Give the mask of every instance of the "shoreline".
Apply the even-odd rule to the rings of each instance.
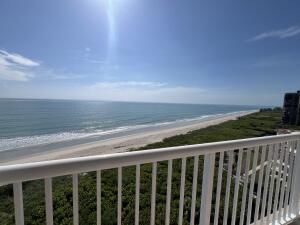
[[[43,161],[61,159],[78,157],[96,155],[125,152],[133,148],[138,148],[152,143],[159,142],[166,138],[182,134],[185,134],[191,131],[205,128],[211,126],[220,124],[231,120],[235,120],[241,117],[257,112],[257,110],[253,110],[249,111],[246,111],[214,116],[197,121],[191,121],[184,123],[180,123],[167,126],[157,127],[151,130],[141,129],[126,135],[121,135],[102,140],[90,141],[86,143],[77,144],[65,147],[59,147],[46,151],[39,151],[32,154],[19,156],[15,157],[11,155],[13,159],[9,160],[8,159],[0,161],[0,165],[7,165]],[[7,151],[7,154],[13,154],[13,152]],[[37,151],[42,147],[36,147]]]

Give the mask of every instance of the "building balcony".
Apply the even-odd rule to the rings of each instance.
[[[24,191],[23,184],[42,180],[44,189],[43,193],[45,221],[47,225],[52,225],[56,221],[61,223],[56,217],[56,205],[54,205],[53,191],[57,182],[52,181],[58,177],[69,177],[71,181],[72,221],[73,225],[88,224],[84,219],[87,215],[83,215],[80,194],[80,182],[86,175],[94,173],[95,195],[95,209],[83,211],[94,215],[96,225],[107,224],[103,217],[105,209],[114,211],[111,223],[120,225],[126,223],[137,224],[188,224],[213,225],[287,224],[292,222],[299,217],[300,187],[300,133],[290,134],[213,143],[129,152],[40,162],[5,166],[0,166],[0,186],[13,186],[14,221],[17,225],[25,224],[27,216],[23,197]],[[103,207],[107,194],[103,194],[104,188],[108,188],[105,179],[116,179],[116,190],[113,204],[115,208],[108,209]],[[115,170],[116,178],[105,176],[108,170]],[[149,185],[144,185],[149,178]],[[148,168],[150,176],[146,177]],[[177,173],[180,177],[176,180]]]

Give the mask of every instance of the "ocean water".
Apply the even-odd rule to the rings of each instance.
[[[52,100],[34,100],[12,99],[0,99],[0,152],[27,147],[57,143],[61,143],[73,140],[80,140],[85,138],[92,137],[96,140],[104,137],[112,137],[108,135],[130,132],[153,127],[157,127],[180,123],[186,121],[190,122],[220,115],[242,111],[254,110],[259,108],[254,106],[207,105],[175,104],[151,103],[108,102],[98,101]]]

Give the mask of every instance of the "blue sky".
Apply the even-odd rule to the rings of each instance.
[[[281,0],[223,1],[207,0],[203,1],[153,0],[32,0],[25,1],[12,0],[0,2],[0,97],[83,99],[159,102],[273,105],[282,105],[283,92],[300,90],[300,2],[296,0],[287,1]]]

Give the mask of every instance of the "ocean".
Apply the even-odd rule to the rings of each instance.
[[[105,139],[149,129],[158,129],[164,126],[173,126],[185,122],[192,123],[196,121],[231,113],[258,109],[260,107],[252,106],[222,105],[190,104],[147,103],[119,102],[89,101],[65,100],[46,100],[12,99],[0,99],[0,152],[15,150],[37,146],[41,146],[45,147],[54,145],[63,146],[69,144],[83,143],[92,140],[100,140]]]

